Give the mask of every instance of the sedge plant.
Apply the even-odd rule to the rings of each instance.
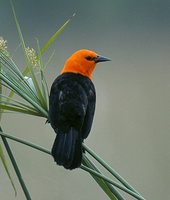
[[[58,30],[54,34],[40,49],[38,42],[37,41],[38,50],[37,52],[32,48],[26,46],[17,18],[14,7],[11,0],[12,9],[21,45],[25,58],[27,65],[23,72],[19,68],[15,62],[7,51],[6,46],[0,48],[0,113],[8,112],[9,115],[11,111],[23,114],[32,115],[48,119],[48,101],[49,93],[47,84],[45,76],[45,66],[42,61],[42,57],[43,55],[50,45],[52,45],[58,36],[65,28],[71,19],[67,20],[65,24]],[[111,200],[126,200],[123,196],[121,191],[125,192],[134,198],[134,199],[143,200],[145,199],[124,179],[109,165],[96,153],[87,146],[88,145],[83,144],[85,151],[83,155],[83,159],[82,164],[80,168],[91,175],[101,188]],[[7,151],[20,183],[25,195],[26,199],[31,200],[31,195],[28,190],[25,183],[13,154],[7,141],[9,139],[40,151],[50,156],[51,152],[38,145],[31,143],[20,138],[17,138],[10,134],[5,133],[1,126],[0,133],[1,137],[3,141],[5,149]],[[3,153],[2,146],[0,146],[0,157],[3,162],[8,175],[15,190],[16,191],[14,184],[10,175],[8,167],[6,163],[6,159]],[[104,174],[105,171],[109,172],[111,178],[106,177]],[[6,91],[9,91],[8,95],[3,93],[3,88],[6,88]],[[102,171],[97,168],[102,165]],[[50,56],[49,60],[52,58]],[[1,38],[0,42],[2,42]],[[96,164],[95,165],[93,159]]]

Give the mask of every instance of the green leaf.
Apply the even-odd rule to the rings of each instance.
[[[136,191],[127,181],[123,178],[114,170],[102,159],[88,147],[86,146],[88,145],[83,144],[83,146],[88,153],[95,159],[109,172],[118,180],[127,188],[132,191],[140,195],[139,192]]]
[[[15,197],[17,194],[16,187],[15,186],[11,175],[9,170],[5,156],[3,152],[2,146],[0,144],[0,157],[6,172],[8,176],[10,181],[15,193]]]
[[[32,69],[31,70],[31,75],[34,86],[36,90],[37,96],[40,102],[40,103],[45,110],[47,110],[46,102],[45,101],[43,96],[39,85],[35,75]]]
[[[69,19],[56,31],[43,46],[40,51],[37,55],[37,58],[41,58],[39,57],[44,54],[45,51],[49,48],[51,44],[53,44],[57,37],[61,34],[72,19],[75,15],[75,12],[72,17]],[[28,68],[27,66],[23,73],[24,76],[28,74],[30,71],[29,67],[30,69],[29,65]]]
[[[19,24],[15,10],[14,5],[12,0],[10,0],[10,2],[13,14],[17,29],[21,44],[22,47],[24,51],[24,53],[26,48],[25,44],[21,29]],[[25,54],[27,60],[27,56],[25,52]]]
[[[18,106],[22,108],[29,109],[34,111],[35,109],[32,107],[18,100],[10,98],[8,96],[1,94],[0,96],[1,100],[0,103],[4,103],[6,105],[14,105]],[[11,102],[13,103],[10,103]]]
[[[2,94],[2,80],[0,78],[0,95]],[[3,111],[4,110],[0,109],[0,122],[1,120]],[[0,74],[2,69],[1,65],[2,65],[0,61]],[[0,97],[0,103],[2,98],[1,97],[1,95]]]
[[[42,92],[41,90],[34,72],[27,56],[26,51],[26,47],[24,39],[19,23],[13,3],[13,2],[14,1],[10,0],[11,5],[17,29],[21,44],[23,50],[25,55],[26,60],[28,64],[28,66],[27,66],[22,74],[25,76],[29,73],[31,73],[32,80],[37,93],[37,96],[42,106],[46,111],[48,103],[47,100],[48,100],[47,95],[49,94],[48,89],[44,76],[44,72],[41,73],[42,87]],[[63,32],[65,28],[71,20],[75,15],[74,13],[73,16],[65,22],[63,26],[53,34],[50,38],[39,51],[39,52],[37,55],[37,59],[40,59],[42,54],[44,53],[55,40],[59,35],[59,34]],[[14,91],[11,91],[9,95],[9,97],[11,97],[12,98],[14,94]]]
[[[94,179],[99,185],[108,196],[111,200],[117,200],[117,199],[114,194],[113,194],[108,186],[103,179],[99,178],[96,176],[92,174],[91,175]],[[85,155],[83,157],[83,161],[82,163],[86,166],[94,170],[97,170],[95,166],[90,162],[89,161]]]
[[[40,52],[40,54],[38,54],[38,57],[44,53],[55,40],[64,30],[69,23],[75,15],[75,13],[74,13],[71,18],[66,21],[58,30],[58,31],[55,32],[51,37],[45,44],[42,48]]]
[[[21,44],[23,51],[25,55],[26,61],[28,65],[28,67],[26,69],[29,71],[26,73],[23,72],[23,74],[24,76],[28,74],[30,71],[31,73],[32,78],[37,94],[37,95],[39,99],[43,106],[44,108],[45,106],[45,104],[44,99],[41,92],[39,85],[33,70],[32,71],[32,66],[29,61],[26,51],[26,47],[23,35],[18,21],[16,13],[14,7],[12,0],[10,1],[11,3],[11,5],[15,21],[17,29]],[[10,97],[12,97],[12,94],[10,94]]]
[[[46,149],[42,147],[32,143],[24,140],[20,138],[18,138],[12,135],[5,133],[0,130],[0,135],[4,137],[12,140],[25,145],[37,150],[38,150],[44,153],[51,155],[51,152]]]
[[[24,78],[22,74],[14,63],[0,51],[0,63],[2,64],[1,66],[2,68],[0,74],[0,80],[3,81],[4,86],[8,88],[13,91],[28,102],[29,102],[36,111],[37,112],[41,113],[40,115],[43,117],[47,117],[47,109],[44,108],[41,101],[40,101],[36,95],[35,91],[33,89],[29,84]],[[10,96],[9,100],[11,98]]]
[[[44,105],[46,110],[48,109],[47,104],[48,106],[49,93],[47,84],[44,73],[45,66],[44,68],[42,60],[42,56],[41,54],[39,58],[40,68],[40,74],[41,84],[42,92],[44,100]],[[37,44],[38,50],[40,53],[40,48],[38,39],[37,38]]]
[[[19,105],[10,105],[2,104],[1,102],[0,107],[1,109],[10,111],[14,111],[15,112],[27,114],[37,116],[41,116],[39,112],[36,112],[32,110],[26,109],[23,108],[18,106]]]
[[[2,162],[6,172],[13,188],[15,193],[15,197],[17,194],[16,188],[15,186],[11,175],[8,167],[6,159],[4,154],[3,149],[0,143],[0,158]],[[1,97],[2,93],[2,82],[0,78],[0,103],[2,99],[2,95]],[[3,109],[0,108],[0,122],[1,120]],[[0,74],[1,72],[2,68],[1,66],[1,62],[0,64]]]
[[[88,167],[91,165],[85,164],[89,166],[87,167],[83,165],[81,165],[81,169],[82,169],[88,172],[92,175],[94,175],[97,179],[97,177],[108,183],[109,183],[118,188],[129,194],[139,200],[146,200],[146,199],[142,197],[142,196],[138,194],[115,182],[105,176],[97,171],[92,169],[92,167]],[[38,146],[34,144],[20,139],[13,136],[11,136],[7,134],[5,134],[0,131],[1,138],[2,137],[6,137],[18,142],[19,142],[26,145],[43,152],[47,154],[50,154],[51,155],[50,151],[47,150],[42,147]],[[119,200],[123,200],[121,196],[119,196]],[[84,158],[83,161],[87,163]]]
[[[18,166],[16,161],[11,150],[9,145],[6,139],[3,135],[3,133],[1,136],[2,140],[7,152],[13,166],[19,181],[24,193],[27,200],[31,200],[31,198],[26,186],[21,174],[21,173]],[[2,133],[2,130],[0,126],[0,133]]]

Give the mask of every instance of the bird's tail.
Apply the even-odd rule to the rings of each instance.
[[[82,157],[82,141],[81,136],[79,132],[73,128],[70,128],[69,132],[67,133],[58,133],[56,137],[55,141],[53,145],[52,152],[52,156],[53,156],[56,163],[63,166],[67,169],[74,169],[80,166],[81,165]]]

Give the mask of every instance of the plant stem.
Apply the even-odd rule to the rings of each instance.
[[[132,191],[138,194],[139,195],[140,195],[139,192],[138,192],[124,179],[116,172],[101,158],[94,152],[88,147],[86,146],[88,145],[83,144],[84,147],[87,152],[94,158],[106,169],[116,178],[126,187]]]
[[[3,137],[8,138],[12,140],[23,144],[31,147],[47,154],[50,154],[51,156],[51,152],[44,148],[40,146],[34,144],[30,142],[28,142],[24,140],[18,138],[2,132],[2,130],[0,130],[0,134],[2,138]]]
[[[17,163],[15,159],[8,143],[4,135],[1,134],[1,137],[7,152],[11,161],[17,176],[19,181],[24,193],[27,200],[31,200],[31,198],[27,188],[25,184],[20,171],[18,167]],[[2,128],[0,126],[0,132],[2,132]]]
[[[125,188],[127,187],[122,186],[108,178],[96,171],[86,166],[82,165],[81,166],[80,168],[98,177],[111,184],[120,189],[136,198],[136,199],[141,200],[145,200],[142,196],[129,189]],[[5,138],[6,137],[10,139],[26,145],[43,152],[47,154],[51,155],[51,152],[42,147],[39,146],[34,144],[20,139],[15,137],[8,134],[3,133],[0,129],[0,135]]]
[[[109,183],[110,183],[116,187],[120,189],[134,197],[139,200],[145,200],[143,197],[128,189],[123,186],[122,186],[106,177],[99,173],[83,165],[81,165],[81,169],[82,169],[101,178]]]
[[[94,165],[95,164],[91,162],[85,154],[84,153],[83,158],[82,164],[96,171],[101,174],[100,170]],[[120,200],[125,200],[121,194],[114,188],[112,184],[108,183],[108,182],[103,180],[104,182],[112,193],[113,194],[114,194],[117,199]],[[90,174],[97,182],[100,186],[101,179],[100,179],[96,176],[92,174]],[[98,183],[98,179],[100,180]]]
[[[38,111],[38,112],[42,113],[43,118],[44,117],[47,117],[47,111],[42,108],[38,103],[34,101],[27,95],[21,91],[19,91],[17,87],[15,86],[17,85],[12,84],[4,75],[3,77],[0,73],[0,79],[2,79],[8,86],[9,84],[9,87],[17,93],[23,98],[36,108]]]

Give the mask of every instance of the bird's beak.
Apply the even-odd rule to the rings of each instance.
[[[98,55],[94,60],[96,63],[101,62],[110,61],[112,60],[108,58],[103,56]]]

